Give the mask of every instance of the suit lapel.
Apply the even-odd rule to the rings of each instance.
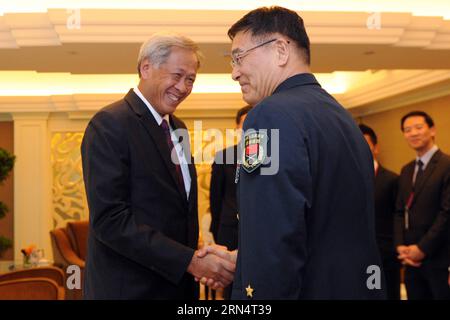
[[[415,164],[414,160],[413,162],[409,163],[405,169],[405,177],[406,181],[404,182],[406,186],[404,190],[405,191],[403,195],[404,201],[406,203],[413,189],[412,188],[412,182]]]
[[[189,199],[189,203],[191,204],[196,203],[193,201],[197,194],[197,181],[195,165],[194,164],[192,156],[191,158],[191,162],[188,167],[189,167],[189,171],[191,179],[190,195]]]
[[[171,159],[171,154],[167,144],[165,135],[163,131],[154,118],[150,111],[141,99],[132,91],[131,89],[125,97],[125,99],[138,116],[139,120],[156,145],[158,151],[162,158],[165,165],[168,170],[177,189],[187,202],[186,191],[182,189],[178,182],[175,165]]]
[[[190,163],[188,165],[189,172],[191,179],[190,192],[189,201],[191,205],[193,200],[192,195],[196,197],[197,184],[196,171],[194,161],[191,155],[190,144],[188,135],[181,137],[183,138],[182,143],[183,147],[182,149],[186,160],[190,160]],[[172,128],[177,129],[186,129],[180,121],[176,117],[172,116],[170,118]],[[180,140],[180,134],[175,133]],[[184,140],[187,139],[187,141]]]
[[[382,184],[382,183],[384,176],[384,169],[379,163],[377,171],[375,172],[374,181],[375,187],[375,191],[377,191],[377,187]]]
[[[175,134],[180,142],[182,142],[182,150],[184,154],[186,160],[187,162],[190,158],[191,160],[190,153],[190,146],[189,141],[185,141],[183,140],[187,138],[184,136],[180,136],[179,132],[175,132]],[[170,118],[170,124],[173,129],[173,130],[182,129],[186,129],[179,120],[175,117],[171,115]],[[192,193],[193,189],[192,190],[192,186],[194,179],[194,177],[190,169],[191,165],[188,165],[191,179],[190,194]],[[188,201],[186,191],[183,187],[182,194],[183,194],[186,201]]]
[[[436,167],[438,162],[441,155],[441,153],[439,149],[438,151],[436,151],[432,158],[430,160],[423,174],[423,176],[420,180],[418,184],[415,188],[415,198],[417,199],[418,196],[423,189],[426,183],[426,182],[433,172]]]
[[[375,179],[379,179],[383,177],[384,173],[384,168],[379,164],[378,163],[378,168],[376,172],[375,173]]]

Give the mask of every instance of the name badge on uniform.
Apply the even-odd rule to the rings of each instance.
[[[243,142],[244,144],[244,148],[242,166],[244,170],[248,173],[250,173],[254,171],[262,164],[266,157],[267,137],[267,133],[263,130],[259,131],[251,130],[247,130],[245,134]]]

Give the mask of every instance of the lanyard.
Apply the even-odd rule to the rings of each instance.
[[[414,192],[412,191],[409,196],[405,206],[404,214],[404,218],[405,228],[407,231],[409,228],[409,212],[412,206],[412,205],[414,198]]]

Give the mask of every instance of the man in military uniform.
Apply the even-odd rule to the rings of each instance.
[[[381,264],[375,239],[373,185],[374,172],[372,155],[358,127],[347,111],[321,87],[309,69],[310,59],[309,40],[301,18],[296,12],[280,7],[263,8],[251,11],[231,27],[228,34],[232,41],[232,78],[240,84],[244,100],[254,107],[249,113],[244,124],[243,151],[242,163],[236,177],[238,183],[239,241],[237,264],[232,295],[232,299],[374,299],[384,297],[383,278],[380,269]]]

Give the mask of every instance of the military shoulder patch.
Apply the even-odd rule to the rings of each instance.
[[[267,139],[267,135],[266,130],[254,131],[256,130],[249,130],[245,132],[243,141],[244,145],[242,164],[243,169],[248,173],[250,173],[257,169],[263,162],[266,157]]]

